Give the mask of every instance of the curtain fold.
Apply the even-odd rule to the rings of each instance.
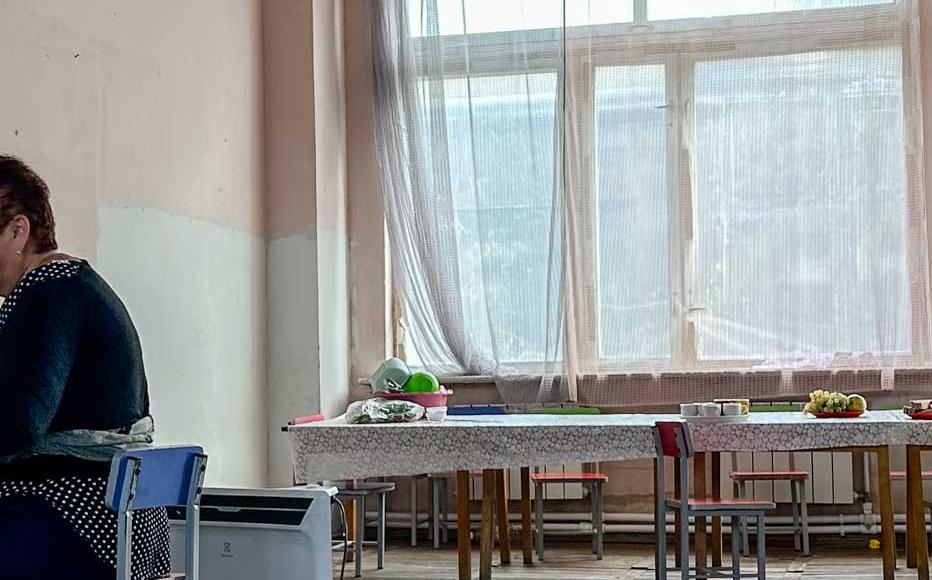
[[[738,3],[721,0],[368,0],[374,57],[376,138],[395,284],[401,300],[401,324],[410,361],[442,374],[491,374],[506,402],[592,401],[602,403],[673,402],[688,397],[803,393],[813,382],[795,378],[802,371],[870,370],[860,378],[891,389],[896,369],[930,367],[925,188],[923,182],[917,0],[754,0]],[[689,377],[690,385],[644,391],[643,375]],[[766,377],[759,387],[720,377],[737,372]]]

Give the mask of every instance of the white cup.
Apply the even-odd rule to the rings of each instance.
[[[713,417],[720,416],[722,412],[722,408],[720,404],[711,402],[703,403],[700,408],[701,415],[707,417]]]
[[[743,410],[743,406],[739,403],[724,403],[722,406],[723,415],[728,416],[736,416],[741,415]]]
[[[681,416],[687,417],[692,416],[697,416],[699,412],[699,406],[695,403],[688,403],[680,405]]]

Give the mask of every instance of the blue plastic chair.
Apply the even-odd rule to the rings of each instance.
[[[199,506],[207,460],[202,448],[197,446],[176,446],[171,447],[149,447],[127,450],[116,455],[112,460],[106,495],[106,504],[108,508],[118,513],[117,580],[131,580],[132,556],[133,511],[140,509],[148,509],[166,507],[186,507],[185,562],[185,580],[198,580]]]

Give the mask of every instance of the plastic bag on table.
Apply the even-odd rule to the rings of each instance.
[[[345,418],[347,423],[358,424],[381,423],[411,422],[419,420],[425,415],[425,408],[415,403],[402,400],[392,400],[381,398],[372,398],[351,403],[347,410]]]

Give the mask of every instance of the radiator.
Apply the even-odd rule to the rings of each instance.
[[[830,452],[796,452],[752,453],[721,453],[722,498],[733,498],[733,487],[729,475],[732,470],[756,471],[787,470],[791,468],[791,454],[794,469],[810,472],[810,477],[806,484],[807,496],[810,503],[823,504],[853,504],[855,499],[852,472],[852,457],[850,453]],[[609,481],[605,489],[608,496],[623,496],[629,493],[649,493],[652,488],[652,469],[650,460],[611,462],[601,464],[596,467],[609,475]],[[788,503],[791,498],[790,484],[786,481],[761,481],[748,484],[755,499],[770,500],[780,503]],[[585,499],[587,495],[582,484],[549,484],[544,487],[546,500],[572,500]],[[577,464],[537,467],[538,472],[555,473],[578,473],[595,468]],[[514,498],[520,497],[520,469],[509,469],[509,496]],[[481,477],[472,477],[472,499],[482,498]],[[667,479],[668,492],[672,493],[672,476]],[[535,486],[531,484],[531,497],[535,497]],[[668,473],[672,473],[672,462],[668,461]]]

